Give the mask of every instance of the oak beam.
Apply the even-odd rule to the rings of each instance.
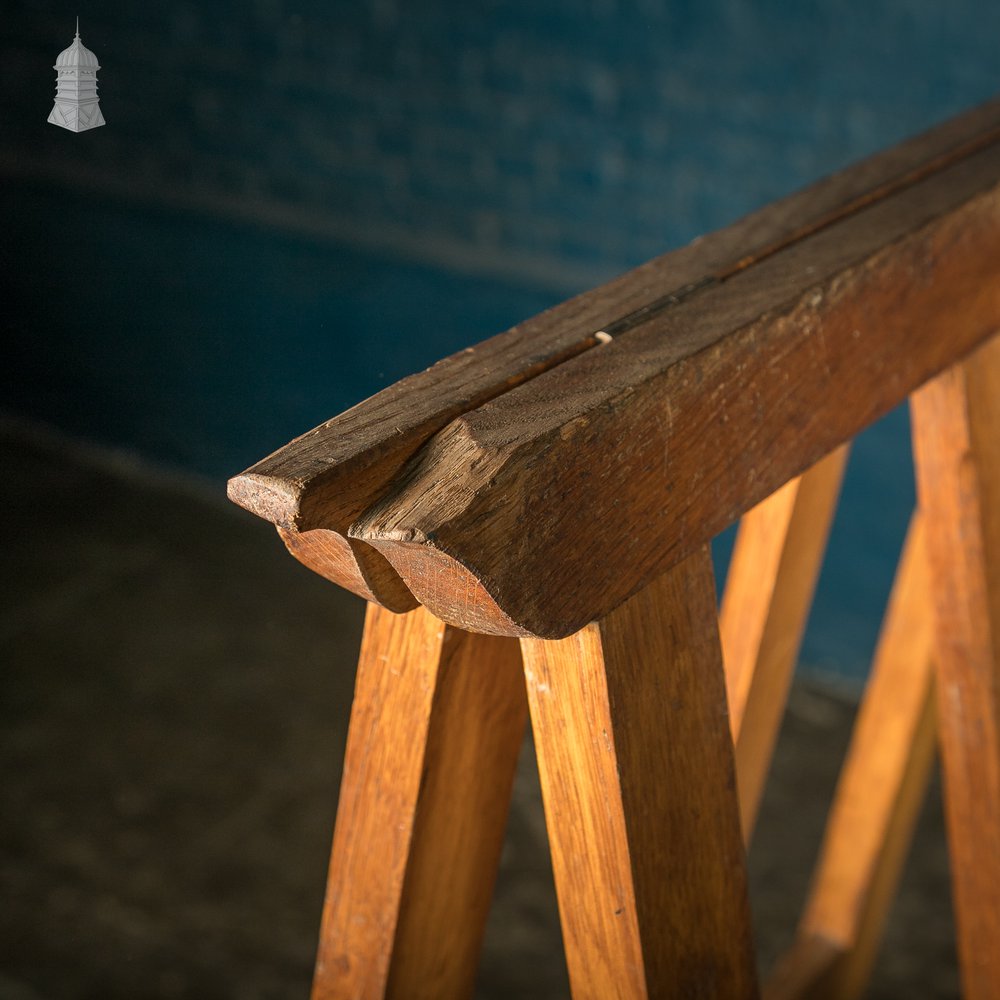
[[[391,490],[351,527],[350,536],[378,547],[418,599],[443,619],[479,631],[559,638],[600,617],[725,528],[756,503],[899,403],[916,387],[969,352],[1000,326],[1000,146],[996,144],[759,262],[595,351],[588,351],[453,421],[424,447]]]
[[[1000,101],[994,100],[755,212],[735,224],[657,258],[596,289],[590,290],[474,347],[458,353],[382,391],[289,443],[229,482],[231,499],[279,526],[292,553],[312,569],[364,597],[399,611],[416,603],[403,582],[362,542],[346,543],[351,523],[383,495],[414,454],[453,419],[607,341],[608,333],[616,339],[705,289],[727,280],[780,251],[985,149],[1000,133]],[[300,539],[314,530],[325,534]]]
[[[891,192],[932,173],[992,141],[1000,128],[1000,99],[995,99],[756,211],[727,228],[705,236],[686,247],[666,253],[596,289],[585,292],[476,346],[447,357],[422,373],[413,374],[290,442],[230,481],[231,499],[276,524],[302,531],[317,527],[343,531],[389,482],[415,450],[455,416],[596,344],[593,335],[628,315],[713,278],[724,277]]]

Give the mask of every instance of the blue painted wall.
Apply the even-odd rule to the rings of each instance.
[[[543,0],[307,2],[104,2],[80,9],[83,39],[102,59],[101,94],[109,126],[101,135],[73,141],[72,163],[66,162],[67,136],[41,128],[51,103],[54,55],[71,39],[74,10],[58,3],[11,0],[0,25],[7,38],[0,74],[1,161],[7,170],[102,185],[138,198],[171,199],[275,222],[467,270],[521,277],[563,290],[585,284],[688,240],[831,170],[988,96],[996,89],[1000,5],[984,0],[783,0],[633,0]]]
[[[618,272],[985,98],[998,89],[1000,4],[957,0],[779,2],[618,0],[457,3],[445,0],[342,2],[103,3],[79,8],[82,40],[98,54],[105,128],[75,136],[45,123],[54,90],[54,56],[71,41],[75,6],[12,0],[0,21],[0,259],[4,277],[3,407],[221,479],[289,438],[401,376]],[[863,671],[912,499],[905,415],[895,414],[859,441],[806,654],[812,664],[856,675]]]

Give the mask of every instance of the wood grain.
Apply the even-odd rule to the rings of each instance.
[[[307,567],[330,581],[342,586],[369,601],[377,603],[391,611],[400,613],[414,609],[419,603],[389,564],[375,549],[330,530],[318,529],[302,532],[279,526],[276,530],[289,552]]]
[[[918,494],[927,518],[928,551],[934,578],[939,725],[963,994],[970,1000],[997,996],[1000,982],[1000,729],[1000,338],[994,338],[965,362],[955,366],[913,395],[912,410]]]
[[[313,998],[470,996],[524,720],[527,679],[571,979],[575,997],[756,996],[743,847],[707,540],[825,456],[820,466],[747,515],[722,613],[746,836],[751,831],[843,461],[835,449],[930,378],[914,399],[914,434],[927,545],[910,539],[797,945],[775,980],[836,998],[856,995],[868,972],[926,776],[932,741],[927,594],[933,588],[937,627],[934,642],[964,983],[972,1000],[993,995],[1000,971],[1000,345],[980,346],[1000,328],[1000,101],[996,101],[399,382],[281,449],[230,482],[231,498],[274,523],[295,558],[369,600]]]
[[[808,997],[820,1000],[856,1000],[865,990],[926,789],[935,749],[934,677],[932,667],[934,636],[931,582],[922,518],[917,514],[911,524],[864,697],[833,802],[810,895],[798,929],[796,944],[774,971],[764,992],[768,1000]],[[827,942],[826,962],[813,964],[810,977],[802,975],[803,955],[813,951],[816,940]]]
[[[406,378],[302,436],[229,481],[229,498],[277,525],[285,543],[294,556],[322,576],[367,599],[397,611],[416,605],[408,590],[386,560],[368,546],[345,538],[351,521],[383,492],[408,458],[425,440],[455,417],[580,352],[604,342],[591,331],[579,332],[560,328],[554,336],[537,338],[518,328],[445,359],[424,372]]]
[[[349,733],[313,991],[314,1000],[357,1000],[387,996],[411,1000],[470,997],[502,843],[514,771],[527,717],[522,668],[516,640],[463,633],[443,625],[423,608],[398,617],[373,604],[368,609]]]
[[[993,101],[754,213],[733,225],[656,259],[599,288],[587,292],[385,390],[291,442],[229,482],[231,499],[292,533],[321,529],[345,536],[352,521],[386,491],[405,463],[429,438],[456,417],[606,341],[605,330],[618,337],[710,285],[723,281],[784,248],[946,167],[988,144],[1000,132],[1000,101]],[[370,599],[396,607],[402,590],[363,544],[347,548],[326,537],[292,545],[297,557],[325,576]],[[327,558],[326,550],[336,550],[338,558]]]
[[[744,840],[750,842],[819,572],[847,458],[849,446],[842,446],[801,476],[795,478],[742,517],[730,564],[720,612],[720,631],[726,674],[731,727],[736,748],[736,769]]]
[[[522,650],[572,991],[575,999],[754,997],[757,992],[747,898],[744,852],[740,833],[710,557],[703,549],[600,622],[563,641],[522,640]]]
[[[605,614],[787,481],[907,397],[910,391],[982,342],[1000,322],[1000,144],[777,253],[598,350],[585,353],[453,421],[421,450],[387,495],[352,526],[350,535],[379,547],[416,597],[444,620],[480,631],[558,638]]]
[[[298,438],[230,481],[232,499],[275,523],[303,531],[316,526],[341,531],[377,496],[416,448],[458,414],[596,344],[593,335],[634,312],[711,277],[726,276],[879,197],[991,141],[1000,127],[1000,99],[996,99],[757,211],[729,227],[699,239],[687,247],[663,255],[598,288],[575,297],[471,349],[450,356],[424,372],[410,376]]]

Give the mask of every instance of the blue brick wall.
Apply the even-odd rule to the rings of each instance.
[[[814,2],[554,0],[303,2],[272,0],[133,4],[112,0],[82,11],[82,37],[100,56],[102,105],[109,124],[99,136],[68,137],[45,125],[54,81],[50,63],[71,37],[73,12],[57,3],[12,0],[3,14],[4,56],[0,70],[0,170],[95,186],[140,199],[161,198],[282,225],[452,267],[517,277],[548,287],[573,291],[713,228],[826,172],[991,95],[998,87],[999,4],[970,0],[818,0]]]
[[[674,0],[482,0],[473,4],[432,0],[146,2],[64,6],[48,0],[8,0],[0,20],[0,266],[4,279],[0,406],[99,440],[127,445],[221,480],[292,437],[400,377],[611,275],[1000,91],[1000,3],[971,0]],[[857,441],[805,650],[806,662],[858,676],[864,671],[913,499],[905,414],[897,411]],[[77,12],[84,41],[98,53],[105,128],[75,136],[46,123],[54,90],[53,59],[70,41]]]

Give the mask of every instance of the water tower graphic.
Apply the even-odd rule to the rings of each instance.
[[[76,132],[92,129],[105,124],[97,94],[97,72],[100,68],[96,55],[82,44],[79,33],[78,17],[76,33],[72,44],[58,55],[54,68],[57,73],[56,97],[48,122]]]

